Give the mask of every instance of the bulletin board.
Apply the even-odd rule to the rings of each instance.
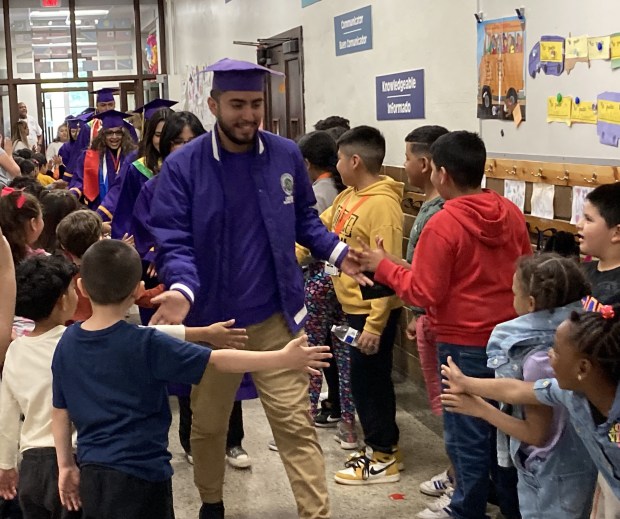
[[[547,123],[547,103],[551,97],[578,98],[586,103],[596,101],[598,95],[604,92],[620,92],[620,68],[613,70],[609,61],[578,62],[569,74],[565,72],[558,76],[539,73],[533,78],[526,74],[527,106],[527,119],[518,127],[510,120],[480,120],[480,130],[490,157],[577,163],[617,165],[620,161],[620,148],[600,143],[596,125],[552,123]],[[526,61],[532,48],[543,36],[556,35],[564,38],[586,35],[593,37],[608,35],[620,32],[620,2],[612,1],[588,3],[577,0],[551,0],[543,2],[533,2],[522,4],[527,24],[525,40]],[[503,0],[478,0],[478,6],[485,20],[514,16],[517,5]],[[472,15],[471,23],[477,23]]]

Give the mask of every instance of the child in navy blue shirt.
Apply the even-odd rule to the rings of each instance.
[[[78,287],[91,301],[93,310],[92,318],[69,327],[57,346],[52,365],[53,379],[53,406],[52,425],[59,466],[59,489],[62,503],[70,510],[82,509],[85,518],[130,518],[169,519],[173,517],[170,454],[167,449],[171,416],[166,388],[168,382],[198,384],[209,362],[219,371],[239,373],[275,369],[303,369],[316,374],[315,368],[327,367],[328,347],[307,347],[306,336],[292,340],[283,350],[271,352],[224,350],[217,351],[170,337],[155,330],[128,324],[123,319],[141,285],[142,268],[139,254],[129,246],[116,240],[104,240],[93,245],[83,256]],[[71,422],[77,429],[77,465],[71,449]]]

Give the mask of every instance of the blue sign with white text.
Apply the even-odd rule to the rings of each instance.
[[[338,56],[372,49],[372,6],[369,6],[338,16],[334,18],[335,37],[336,55]]]
[[[301,0],[302,8],[304,8],[320,1],[321,0]]]
[[[420,119],[425,118],[424,69],[417,70],[376,77],[376,102],[377,120]]]

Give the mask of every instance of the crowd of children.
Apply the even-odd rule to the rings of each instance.
[[[182,444],[191,460],[189,387],[200,382],[208,363],[217,371],[239,373],[275,369],[306,369],[309,373],[309,408],[316,427],[334,427],[341,448],[354,450],[334,477],[342,485],[398,482],[403,466],[392,377],[393,349],[403,304],[414,312],[405,334],[417,343],[431,410],[444,419],[444,440],[451,467],[420,486],[421,492],[439,498],[416,516],[422,519],[483,519],[491,493],[506,519],[620,518],[620,395],[620,184],[601,185],[588,195],[578,227],[580,253],[597,258],[580,266],[578,257],[545,252],[534,255],[523,213],[507,199],[481,186],[486,158],[485,145],[476,134],[427,125],[414,130],[404,139],[407,182],[426,196],[412,229],[406,254],[402,258],[404,184],[381,174],[387,142],[376,128],[350,125],[341,117],[326,118],[298,142],[324,225],[349,247],[365,274],[362,283],[297,247],[297,258],[305,272],[306,335],[276,352],[243,351],[247,332],[230,321],[197,328],[179,326],[141,327],[126,323],[128,308],[137,303],[146,326],[164,289],[153,266],[155,241],[147,218],[161,165],[170,153],[205,132],[195,115],[159,106],[148,113],[144,137],[137,150],[122,115],[112,109],[90,117],[89,125],[67,120],[65,146],[56,146],[50,159],[26,149],[0,151],[0,281],[3,295],[0,299],[0,498],[18,500],[25,518],[173,517],[170,456],[167,448],[170,423],[169,390],[180,396]],[[231,414],[227,454],[233,466],[246,466],[240,402]],[[323,373],[328,383],[328,398],[319,403]],[[332,333],[332,328],[349,330],[345,338]],[[363,434],[359,442],[356,414]]]

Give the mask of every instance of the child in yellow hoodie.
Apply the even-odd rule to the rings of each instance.
[[[346,315],[349,326],[361,332],[356,347],[351,347],[351,383],[353,398],[364,434],[366,447],[349,458],[344,469],[337,472],[334,479],[340,484],[357,485],[398,481],[400,476],[395,455],[399,438],[399,432],[395,419],[396,410],[394,388],[391,376],[394,340],[402,303],[395,295],[363,300],[359,284],[349,276],[333,271],[332,277],[336,294]],[[359,246],[358,240],[372,244],[377,236],[382,236],[386,249],[401,258],[402,253],[403,229],[403,216],[401,207],[404,185],[380,174],[385,152],[385,139],[376,128],[361,126],[346,132],[338,141],[338,170],[347,189],[336,197],[332,206],[321,215],[322,222],[352,248]]]

